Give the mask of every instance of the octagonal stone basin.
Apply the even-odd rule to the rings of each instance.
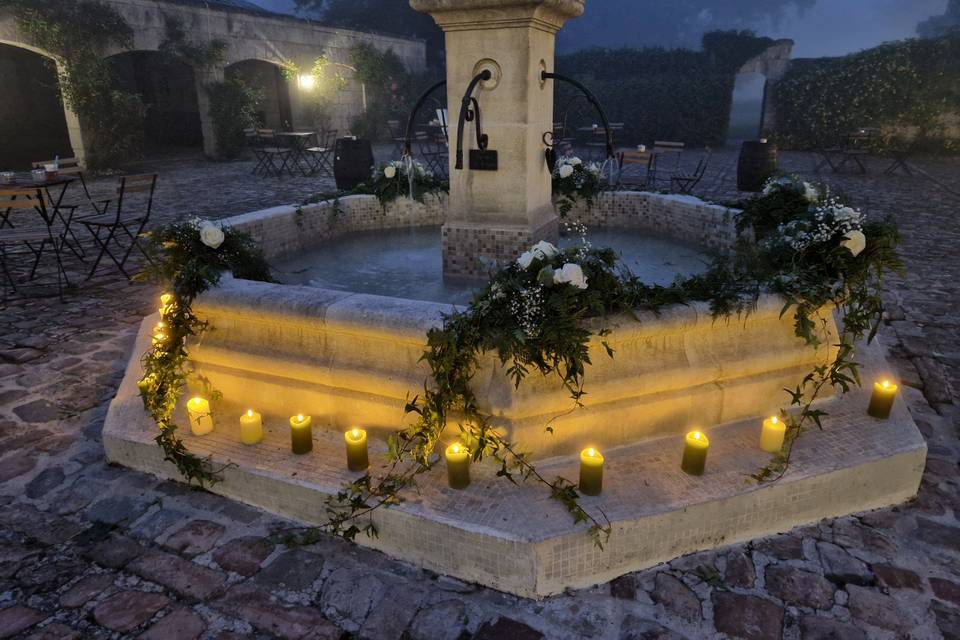
[[[887,422],[866,416],[869,393],[859,389],[842,398],[825,398],[824,430],[810,431],[794,448],[792,466],[778,483],[756,484],[748,476],[771,459],[758,448],[759,420],[784,402],[783,390],[829,354],[812,350],[794,338],[790,319],[780,319],[778,301],[764,298],[754,314],[716,322],[702,305],[678,306],[635,318],[614,318],[610,340],[617,353],[610,361],[599,347],[587,375],[586,408],[568,413],[572,403],[554,381],[532,378],[516,391],[491,357],[476,378],[476,391],[511,437],[548,459],[537,462],[543,477],[576,478],[578,457],[571,454],[589,442],[605,449],[604,493],[581,501],[588,513],[611,521],[612,535],[602,552],[539,483],[513,485],[496,476],[496,464],[474,464],[472,484],[463,492],[448,488],[442,467],[423,475],[398,505],[369,515],[380,535],[357,537],[357,542],[434,571],[526,597],[542,597],[602,582],[692,552],[759,537],[831,517],[896,504],[916,495],[925,461],[926,445],[902,400]],[[215,431],[202,437],[180,433],[188,449],[224,467],[222,480],[210,490],[304,523],[319,525],[326,521],[325,499],[359,476],[345,468],[341,428],[362,424],[371,430],[371,473],[376,477],[386,470],[384,435],[401,427],[403,399],[420,389],[428,373],[419,362],[428,329],[438,325],[450,305],[310,287],[227,280],[198,299],[195,309],[214,329],[190,348],[194,366],[225,398],[214,406]],[[346,233],[441,223],[443,200],[416,206],[404,201],[382,210],[374,199],[357,197],[303,208],[282,207],[229,219],[261,241],[274,264]],[[620,192],[604,195],[593,209],[576,212],[588,225],[670,232],[683,242],[721,249],[734,241],[731,211],[691,199]],[[140,354],[148,347],[156,315],[144,319],[122,382],[104,423],[103,442],[109,460],[166,478],[181,478],[154,442],[157,427],[143,410],[136,382],[143,375]],[[683,431],[695,425],[706,429],[712,443],[706,475],[692,478],[679,470]],[[292,455],[286,417],[301,410],[315,416],[314,447],[309,455]],[[236,415],[251,405],[264,414],[264,440],[255,446],[240,445]],[[877,344],[857,346],[864,380],[891,373]],[[553,436],[546,435],[543,422],[558,415]]]
[[[770,414],[781,405],[784,387],[793,387],[814,365],[827,361],[828,349],[813,349],[795,336],[791,316],[780,318],[781,301],[766,296],[751,313],[727,319],[714,319],[705,304],[678,305],[653,314],[590,321],[595,331],[607,326],[612,332],[604,339],[616,352],[611,360],[598,339],[590,343],[592,366],[587,370],[585,406],[577,410],[557,379],[532,375],[516,389],[493,354],[486,356],[473,384],[482,407],[510,439],[537,457],[574,454],[588,444],[605,449],[652,437]],[[430,372],[421,361],[429,329],[441,326],[443,315],[454,310],[450,304],[309,286],[257,283],[229,278],[195,302],[194,311],[214,329],[190,350],[197,373],[227,398],[242,398],[250,405],[277,415],[311,414],[315,422],[338,432],[358,425],[383,436],[404,426],[403,405],[422,387]],[[246,231],[261,243],[272,264],[295,268],[304,262],[302,256],[330,250],[348,233],[436,225],[443,215],[444,201],[433,199],[422,205],[404,200],[382,209],[373,197],[343,197],[334,218],[329,202],[298,209],[278,208],[227,219],[227,224]],[[612,194],[594,210],[578,212],[591,228],[599,223],[656,234],[669,233],[685,246],[707,240],[718,249],[733,236],[731,211],[693,199],[647,194]],[[826,345],[833,345],[834,320],[827,314]],[[425,282],[429,295],[450,295],[450,291]],[[612,217],[630,203],[633,216]],[[469,298],[469,289],[454,288],[452,295]]]

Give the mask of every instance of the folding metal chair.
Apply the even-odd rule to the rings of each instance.
[[[69,282],[61,260],[60,250],[63,240],[59,233],[54,231],[57,218],[46,209],[45,195],[42,187],[0,189],[0,210],[5,211],[7,221],[15,214],[30,210],[39,215],[41,220],[26,221],[23,225],[14,227],[11,222],[8,227],[0,229],[0,265],[6,284],[16,293],[17,281],[11,269],[10,260],[15,255],[24,254],[33,256],[27,281],[34,278],[45,248],[50,245],[56,256],[58,296],[62,297],[63,286]],[[11,252],[10,247],[22,246],[26,251]],[[4,299],[6,299],[7,286],[4,285]]]
[[[618,166],[619,168],[616,188],[626,187],[645,188],[647,185],[647,177],[646,173],[649,166],[651,155],[645,152],[629,150],[631,151],[621,151],[618,157]]]
[[[702,179],[708,166],[712,151],[707,147],[706,151],[699,161],[697,166],[692,173],[681,173],[671,177],[671,190],[686,194],[692,194],[693,190]]]
[[[334,153],[338,134],[338,130],[331,129],[317,134],[319,147],[308,147],[305,151],[306,157],[312,173],[316,173],[320,172],[332,177],[334,173]]]
[[[106,212],[97,216],[78,219],[89,231],[100,251],[89,272],[87,279],[92,278],[104,256],[109,257],[120,271],[129,279],[130,275],[125,268],[125,264],[135,247],[148,261],[153,261],[140,243],[140,237],[149,222],[158,174],[127,175],[121,177],[116,191],[117,195],[114,213]]]
[[[293,148],[278,143],[274,129],[258,129],[257,133],[259,154],[262,154],[262,169],[265,175],[280,177],[288,168],[288,164],[294,153]]]
[[[655,188],[661,173],[666,173],[666,180],[669,184],[670,179],[679,171],[681,156],[685,146],[684,142],[662,141],[655,141],[653,150],[648,164],[647,183],[648,188]],[[673,160],[673,166],[669,167],[671,156]]]

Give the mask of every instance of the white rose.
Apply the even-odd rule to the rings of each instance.
[[[582,164],[582,160],[578,157],[574,157],[569,160],[569,164],[573,166],[578,166]]]
[[[388,179],[392,179],[396,176],[397,172],[396,166],[388,165],[384,170],[384,176]]]
[[[217,249],[223,242],[225,238],[223,230],[218,226],[210,222],[204,222],[200,225],[199,232],[201,241],[210,248]]]
[[[861,231],[853,230],[845,234],[841,244],[851,252],[854,257],[858,256],[866,247],[866,237]]]
[[[804,189],[804,196],[807,201],[811,203],[816,203],[819,199],[819,192],[817,188],[809,183],[805,182],[803,183]]]
[[[526,269],[530,266],[533,261],[535,257],[534,252],[528,251],[522,254],[517,260],[518,265],[522,268]]]
[[[544,259],[550,259],[554,257],[559,253],[559,249],[552,244],[546,241],[541,241],[532,247],[531,252],[537,257]]]
[[[554,284],[561,284],[566,283],[581,289],[587,289],[587,279],[583,272],[582,268],[578,265],[574,263],[566,263],[563,268],[554,273]]]
[[[570,164],[566,164],[561,166],[559,170],[559,177],[563,179],[570,177],[574,172],[574,168]]]

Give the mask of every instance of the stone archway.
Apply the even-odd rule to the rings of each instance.
[[[775,130],[776,118],[773,98],[777,84],[789,69],[794,41],[789,39],[783,39],[777,41],[765,51],[746,62],[739,70],[737,75],[759,74],[766,78],[762,101],[762,111],[760,121],[760,133]]]
[[[290,94],[289,81],[285,78],[279,65],[275,63],[259,59],[247,59],[234,62],[227,66],[224,73],[226,78],[237,78],[264,94],[258,109],[258,119],[262,126],[278,130],[289,129],[294,121]]]
[[[0,38],[0,78],[4,78],[4,90],[0,95],[0,139],[5,141],[0,153],[0,165],[4,168],[27,169],[33,161],[50,159],[58,155],[62,158],[75,157],[84,165],[86,153],[80,120],[64,99],[59,87],[59,77],[62,72],[61,62],[53,54],[20,41]]]
[[[191,66],[156,51],[131,51],[113,55],[107,58],[113,67],[117,78],[118,88],[130,93],[139,94],[147,109],[144,125],[144,141],[148,150],[179,148],[201,148],[204,143],[200,104],[195,71]]]

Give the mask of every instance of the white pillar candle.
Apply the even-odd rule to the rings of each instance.
[[[261,414],[252,410],[249,410],[240,417],[240,438],[242,443],[246,445],[253,445],[262,441],[263,437],[262,418]]]
[[[763,420],[762,431],[760,441],[760,448],[764,451],[771,453],[780,453],[784,442],[786,426],[778,417],[774,416]]]
[[[197,397],[193,397],[187,404],[187,409],[192,433],[197,436],[205,435],[213,431],[214,426],[209,401],[203,398]]]

